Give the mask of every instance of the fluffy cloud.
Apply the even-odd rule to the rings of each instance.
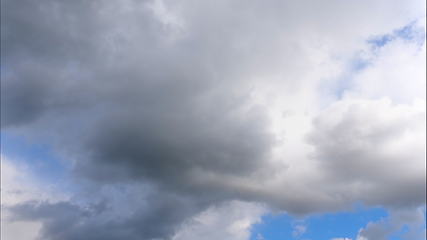
[[[307,228],[306,226],[301,224],[298,224],[294,226],[293,227],[294,230],[293,230],[292,234],[294,238],[299,237],[306,232]]]
[[[392,32],[414,22],[408,31],[420,33],[419,19],[424,13],[418,1],[362,1],[347,3],[332,1],[320,4],[316,1],[216,1],[212,3],[193,1],[51,1],[2,1],[2,59],[1,118],[2,128],[12,134],[23,135],[33,141],[48,143],[72,166],[75,182],[83,190],[62,201],[20,202],[9,208],[18,219],[42,222],[41,237],[47,239],[107,239],[141,239],[196,238],[213,227],[227,223],[234,228],[218,233],[222,239],[247,239],[250,224],[256,222],[262,211],[255,205],[234,201],[262,202],[272,208],[296,214],[341,210],[358,200],[370,205],[413,207],[425,203],[424,145],[425,141],[425,67],[425,43],[396,33],[385,45],[372,48],[366,40]],[[366,68],[355,70],[349,67],[360,54]],[[349,76],[347,89],[342,90],[342,76]],[[232,206],[243,210],[231,211]]]
[[[235,201],[212,207],[194,217],[181,227],[181,228],[173,238],[173,240],[211,239],[238,240],[244,240],[249,239],[250,235],[251,225],[260,221],[260,216],[266,212],[266,208],[258,204]]]
[[[374,205],[378,204],[390,206],[409,205],[417,206],[425,202],[425,170],[419,167],[424,165],[425,125],[425,103],[420,102],[413,105],[393,105],[390,100],[382,99],[380,100],[345,100],[337,102],[316,118],[314,124],[316,129],[310,136],[310,140],[316,148],[315,154],[319,167],[324,170],[324,177],[332,182],[340,182],[347,190],[342,189],[338,191],[342,198],[359,199]],[[338,183],[330,186],[332,191],[336,187],[340,187]]]
[[[352,81],[352,87],[350,91],[346,91],[347,95],[355,97],[368,98],[389,97],[393,102],[411,104],[416,99],[425,99],[426,79],[425,59],[424,28],[420,24],[421,20],[401,29],[389,37],[389,42],[386,42],[384,46],[373,45],[372,50],[363,57],[368,63],[365,69],[356,74]]]
[[[26,218],[24,219],[17,219],[14,211],[10,207],[30,201],[48,201],[50,202],[63,201],[67,199],[66,194],[56,192],[48,186],[43,184],[38,181],[36,176],[32,175],[28,167],[24,164],[16,164],[13,160],[2,155],[1,159],[1,239],[31,240],[35,240],[42,226],[41,222]]]
[[[377,222],[371,222],[364,228],[360,229],[356,240],[369,240],[373,239],[384,240],[388,239],[393,234],[399,234],[400,239],[407,239],[418,240],[425,239],[426,230],[425,227],[425,209],[420,208],[416,209],[401,209],[392,211],[390,216]]]

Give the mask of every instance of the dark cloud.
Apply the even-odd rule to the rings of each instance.
[[[135,212],[123,219],[111,220],[103,219],[102,213],[95,213],[91,210],[83,209],[73,202],[28,204],[13,207],[12,211],[20,217],[43,221],[42,239],[153,239],[170,237],[181,222],[212,203],[231,198],[232,194],[217,190],[221,187],[211,183],[198,182],[205,175],[247,175],[263,166],[274,140],[267,130],[267,121],[261,108],[251,103],[249,93],[238,89],[236,83],[228,80],[232,76],[219,68],[223,66],[218,59],[228,59],[226,50],[218,48],[220,55],[212,57],[212,66],[206,60],[212,52],[194,52],[193,48],[208,49],[195,42],[177,42],[170,46],[163,41],[166,33],[160,21],[145,3],[129,1],[132,7],[100,1],[82,1],[68,2],[46,1],[35,3],[31,1],[3,1],[2,8],[2,48],[3,67],[2,76],[2,127],[43,129],[53,132],[55,144],[63,152],[71,153],[68,158],[77,159],[73,168],[76,175],[91,179],[102,185],[116,182],[147,181],[178,196],[163,193],[150,197],[148,207],[135,206]]]
[[[122,217],[111,215],[111,209],[107,202],[102,202],[85,206],[78,205],[69,201],[63,201],[54,203],[44,202],[26,202],[9,207],[7,210],[13,213],[12,221],[39,221],[43,223],[39,239],[66,240],[91,239],[95,240],[100,239],[110,240],[117,239],[169,239],[177,230],[180,225],[187,219],[208,206],[203,202],[177,196],[178,195],[160,193],[160,194],[149,195],[148,204],[141,202],[139,206],[134,206],[132,214]]]

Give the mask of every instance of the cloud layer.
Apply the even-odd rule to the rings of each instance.
[[[195,219],[213,219],[213,225],[222,224],[217,214],[224,213],[224,220],[237,228],[221,235],[221,239],[247,239],[250,224],[254,223],[264,211],[255,202],[266,204],[269,208],[294,214],[306,214],[346,209],[356,202],[396,208],[425,205],[425,76],[425,50],[422,3],[418,1],[361,1],[349,3],[330,1],[321,4],[316,1],[218,1],[203,4],[197,1],[51,1],[6,0],[2,3],[2,53],[1,124],[4,131],[50,145],[73,174],[73,183],[80,188],[69,199],[22,202],[11,202],[9,208],[16,219],[42,222],[41,239],[198,239],[207,226],[194,224]],[[383,44],[369,42],[373,37],[387,35],[393,36]],[[247,210],[246,213],[229,211],[233,204]]]

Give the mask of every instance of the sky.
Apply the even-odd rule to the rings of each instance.
[[[426,67],[425,2],[418,0],[266,0],[227,0],[207,1],[185,0],[73,0],[1,0],[1,238],[5,240],[295,240],[424,240],[426,232]]]

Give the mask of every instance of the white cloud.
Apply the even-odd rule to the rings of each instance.
[[[299,237],[306,232],[307,228],[307,226],[301,224],[297,224],[293,226],[292,236],[295,237]]]
[[[8,207],[28,201],[58,201],[65,198],[64,193],[54,193],[40,183],[38,179],[34,177],[29,168],[24,165],[26,164],[19,164],[3,155],[1,155],[1,219],[1,238],[7,240],[35,240],[43,224],[39,221],[31,221],[15,220],[10,212],[9,213]]]
[[[316,148],[316,158],[324,176],[330,183],[320,187],[327,191],[331,190],[337,194],[343,199],[357,199],[370,204],[377,204],[385,206],[414,205],[421,204],[426,200],[423,191],[425,187],[425,171],[419,166],[424,166],[425,126],[425,103],[419,102],[412,105],[393,105],[390,100],[385,99],[377,100],[353,100],[349,99],[338,102],[322,113],[315,121],[315,129],[310,137],[311,141]],[[399,177],[395,176],[398,171]]]
[[[173,238],[173,240],[196,240],[200,239],[213,240],[221,239],[226,240],[244,240],[249,239],[251,233],[250,231],[253,224],[260,222],[262,215],[266,213],[266,208],[258,204],[234,201],[212,207],[194,217],[182,226],[181,228]]]
[[[371,99],[376,98],[389,97],[394,103],[403,103],[410,104],[417,99],[425,99],[426,92],[426,73],[425,42],[420,46],[419,40],[415,39],[411,41],[398,37],[371,54],[373,55],[369,62],[368,66],[355,76],[354,80],[354,86],[348,91],[348,95]],[[424,27],[418,28],[414,27],[413,31],[423,31]]]

